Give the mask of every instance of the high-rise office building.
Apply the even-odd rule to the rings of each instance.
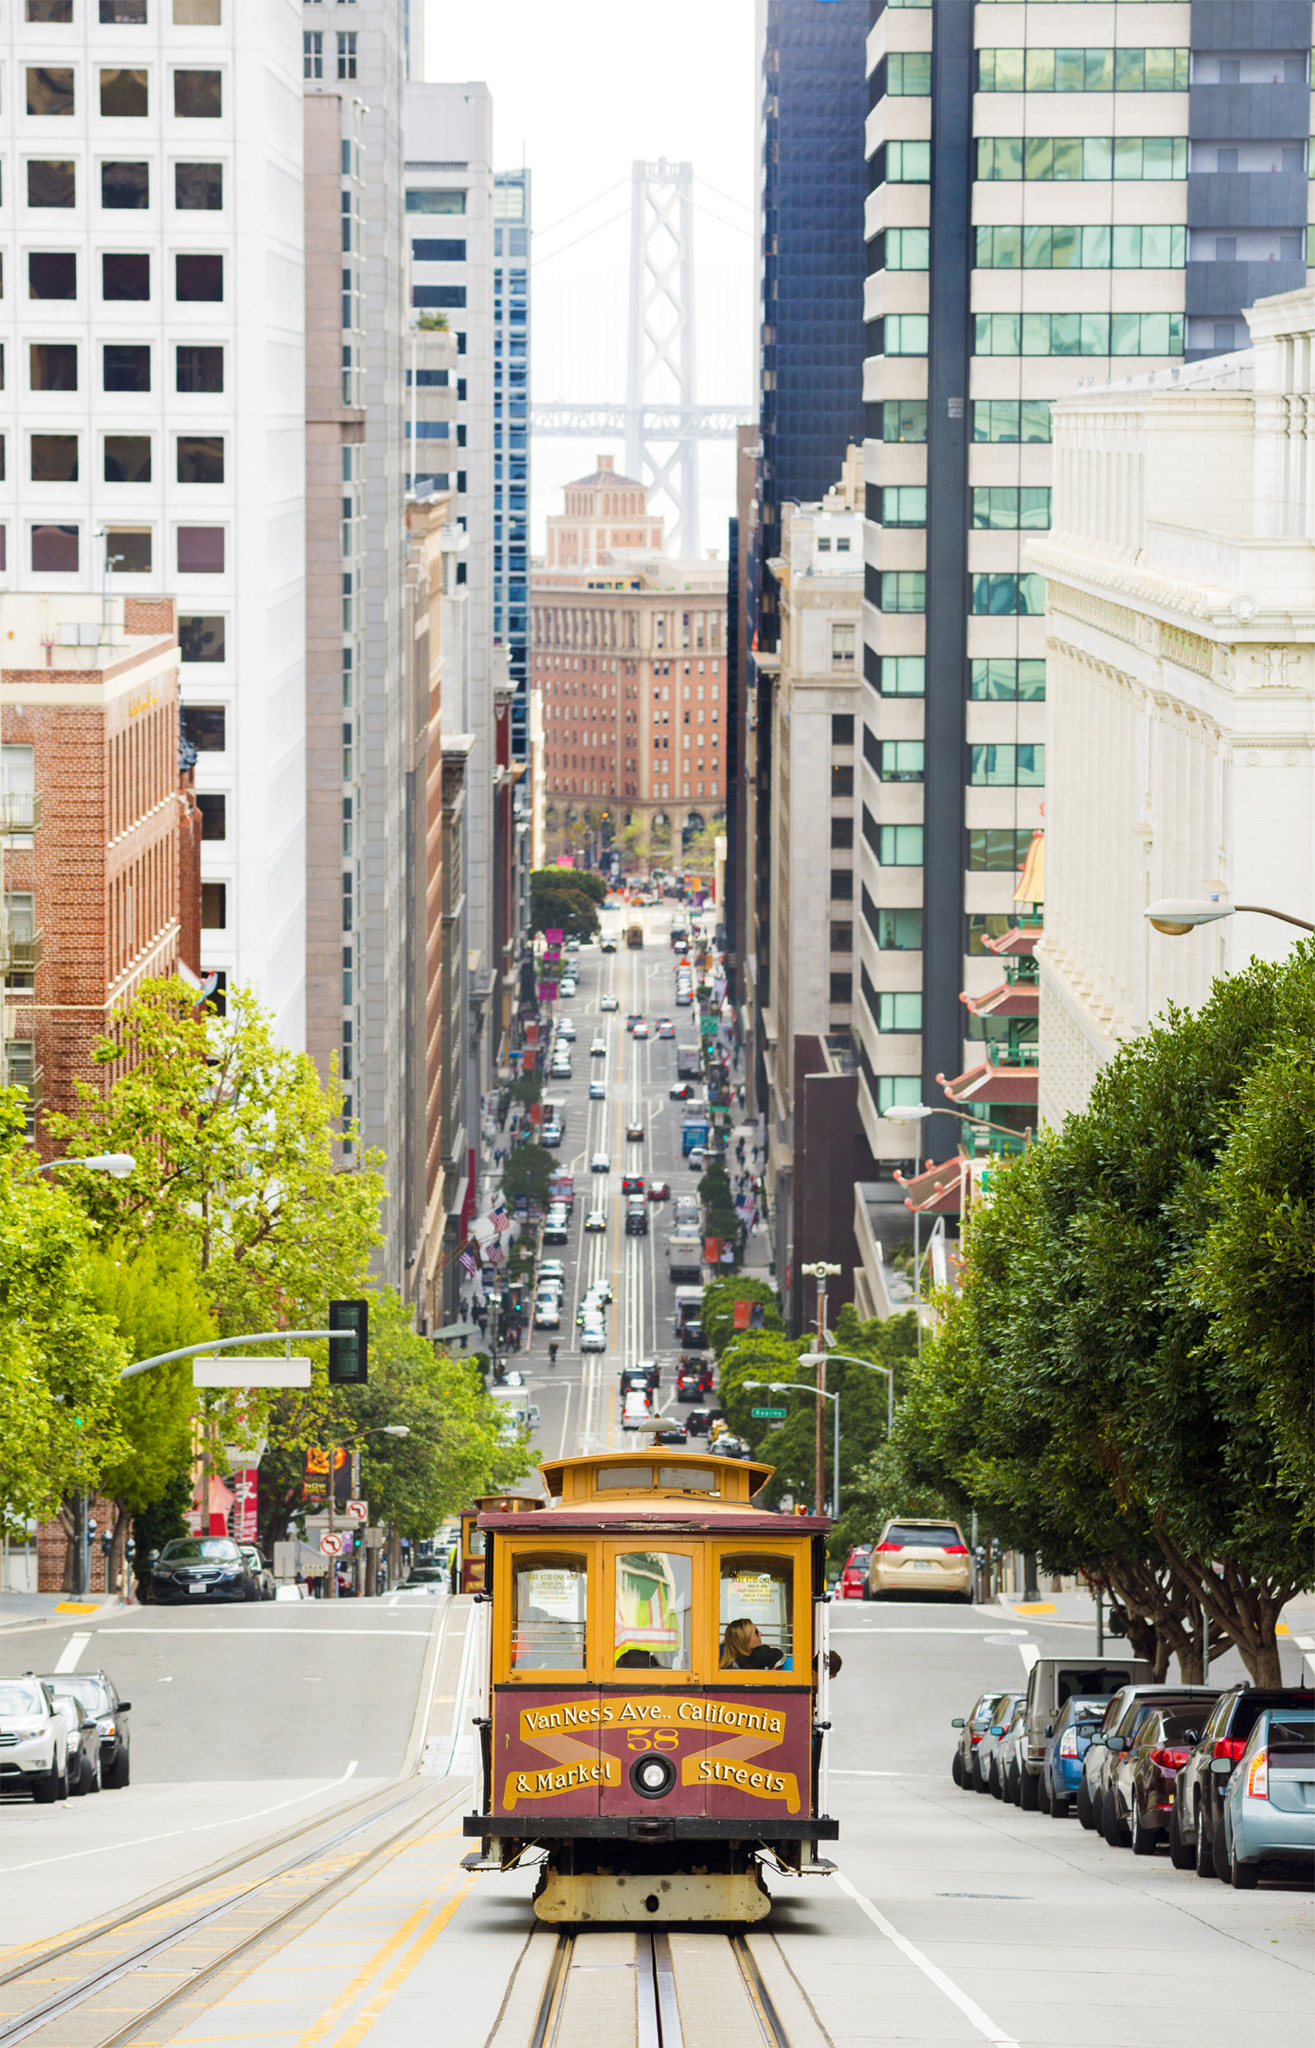
[[[982,947],[1012,921],[1017,876],[1043,811],[1046,656],[1043,579],[1023,561],[1028,538],[1050,527],[1050,400],[1114,376],[1171,366],[1241,338],[1231,319],[1260,267],[1276,291],[1305,280],[1308,7],[1129,4],[1116,9],[960,0],[882,5],[876,0],[869,40],[865,682],[858,811],[855,1026],[860,1060],[859,1106],[880,1173],[910,1153],[907,1129],[881,1120],[890,1105],[946,1102],[941,1083],[985,1062],[1001,1086],[975,1085],[972,1108],[1017,1133],[1036,1120],[1036,1039],[962,1002],[999,982],[999,966]],[[954,1153],[959,1125],[924,1126],[922,1152]]]
[[[183,727],[197,750],[197,784],[206,818],[202,963],[207,971],[252,988],[272,1012],[282,1040],[297,1047],[305,1038],[304,337],[301,1],[175,0],[97,8],[7,8],[2,29],[13,156],[5,192],[5,383],[0,414],[7,463],[0,489],[0,587],[58,600],[79,592],[177,600]]]
[[[493,301],[493,434],[494,458],[493,565],[493,644],[505,648],[514,695],[511,705],[513,762],[528,760],[530,440],[529,425],[531,358],[531,178],[527,169],[495,174],[493,194],[494,240]]]

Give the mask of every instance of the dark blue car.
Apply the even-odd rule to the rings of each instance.
[[[1082,1775],[1083,1759],[1091,1739],[1109,1703],[1107,1699],[1075,1697],[1067,1699],[1047,1735],[1041,1773],[1039,1805],[1057,1818],[1067,1817]]]

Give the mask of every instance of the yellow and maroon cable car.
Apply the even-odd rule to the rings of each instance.
[[[457,1550],[453,1561],[452,1592],[477,1593],[485,1587],[485,1533],[480,1524],[480,1516],[491,1511],[508,1514],[520,1514],[541,1509],[544,1501],[538,1496],[507,1494],[478,1496],[471,1506],[460,1512]]]
[[[533,1515],[485,1509],[477,1523],[486,1545],[478,1716],[483,1764],[480,1810],[464,1818],[464,1833],[482,1840],[467,1868],[509,1870],[529,1851],[546,1851],[533,1904],[539,1918],[554,1922],[757,1921],[769,1911],[762,1863],[793,1871],[818,1869],[817,1843],[839,1833],[826,1812],[824,1750],[831,1659],[825,1644],[825,1517],[788,1517],[753,1506],[772,1468],[738,1459],[655,1449],[568,1458],[540,1467],[550,1500]]]

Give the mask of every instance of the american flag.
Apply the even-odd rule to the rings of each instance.
[[[506,1262],[506,1254],[500,1244],[492,1240],[485,1248],[485,1257],[488,1263],[493,1266],[499,1266]]]
[[[478,1269],[478,1261],[473,1250],[468,1245],[461,1253],[459,1257],[459,1264],[469,1275],[474,1276]]]
[[[500,1233],[511,1229],[510,1220],[502,1203],[500,1201],[490,1214],[489,1219],[495,1230]]]

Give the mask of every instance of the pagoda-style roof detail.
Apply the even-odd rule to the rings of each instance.
[[[961,992],[960,999],[971,1014],[977,1017],[1036,1019],[1039,1014],[1039,988],[1033,983],[1009,981],[979,996]]]
[[[957,1104],[1036,1105],[1038,1098],[1038,1076],[1035,1062],[997,1065],[989,1061],[950,1080],[940,1073],[936,1077],[950,1101]]]
[[[1040,924],[1033,926],[1016,926],[995,938],[983,937],[982,944],[984,949],[998,956],[1023,956],[1033,954],[1045,934]]]
[[[963,1187],[968,1164],[962,1154],[958,1154],[943,1163],[929,1166],[919,1173],[908,1177],[896,1171],[894,1179],[906,1189],[905,1206],[923,1215],[957,1215],[961,1212]]]

